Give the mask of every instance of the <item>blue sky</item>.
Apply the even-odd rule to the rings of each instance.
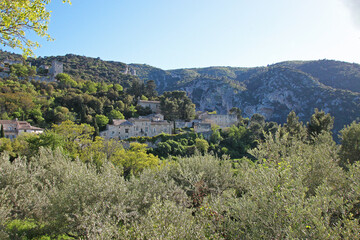
[[[53,0],[49,7],[53,11],[49,31],[56,41],[48,42],[40,39],[41,47],[34,52],[38,56],[64,55],[70,53],[128,63],[144,63],[164,69],[216,66],[229,66],[248,67],[261,66],[287,60],[305,60],[330,59],[360,63],[360,25],[358,0],[183,0],[72,0],[72,5],[62,4],[60,0]]]

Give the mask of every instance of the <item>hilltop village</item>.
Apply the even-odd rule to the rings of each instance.
[[[65,121],[71,121],[75,124],[88,124],[94,128],[94,137],[99,136],[106,140],[125,141],[124,146],[129,148],[128,142],[136,142],[140,139],[145,138],[142,142],[153,148],[158,148],[159,140],[154,144],[152,139],[161,136],[168,136],[189,138],[189,134],[194,134],[194,141],[200,137],[205,139],[205,150],[210,146],[207,142],[221,131],[226,134],[226,130],[233,126],[249,122],[240,122],[241,117],[240,110],[233,111],[228,114],[216,114],[216,112],[196,112],[195,107],[184,91],[165,92],[162,96],[157,95],[155,81],[141,82],[136,76],[136,70],[126,66],[121,73],[123,80],[130,77],[131,83],[121,82],[125,86],[129,84],[125,89],[122,85],[102,82],[97,83],[79,78],[75,78],[64,72],[64,63],[55,59],[40,62],[12,60],[7,59],[0,62],[0,75],[2,79],[2,87],[1,100],[3,104],[1,110],[1,118],[0,123],[4,137],[13,140],[23,134],[34,133],[38,135],[53,129],[54,125],[60,125]],[[175,148],[167,152],[157,153],[157,155],[169,155]],[[191,141],[183,146],[189,147],[196,143]],[[12,98],[13,94],[19,95],[19,101]],[[190,148],[181,154],[194,151]],[[223,153],[227,152],[227,148],[222,148]],[[218,151],[215,144],[213,146],[214,150]],[[164,144],[160,144],[160,151]]]

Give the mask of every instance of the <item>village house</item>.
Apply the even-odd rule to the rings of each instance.
[[[228,114],[224,115],[212,114],[204,113],[199,116],[199,118],[202,123],[209,123],[212,125],[217,125],[221,128],[223,128],[230,127],[238,122],[237,115],[235,114]]]
[[[30,123],[29,123],[25,121],[19,121],[16,119],[14,120],[0,120],[0,126],[2,126],[4,130],[4,134],[5,138],[14,139],[18,136],[23,133],[31,133],[38,134],[43,133],[44,130],[41,128],[31,126]]]
[[[138,103],[138,105],[144,108],[148,107],[149,108],[150,108],[153,113],[159,113],[161,112],[160,107],[160,101],[153,101],[143,100],[139,100]]]
[[[200,123],[194,123],[194,132],[199,133],[211,132],[212,131],[211,127],[211,123],[202,123],[198,122]]]
[[[171,134],[173,131],[173,124],[170,122],[164,120],[164,116],[160,114],[153,114],[143,117],[135,118],[131,118],[127,120],[113,120],[113,124],[108,124],[105,131],[100,132],[100,136],[106,139],[115,139],[119,140],[126,139],[132,137],[143,137],[141,136],[152,137],[158,135],[162,133]]]

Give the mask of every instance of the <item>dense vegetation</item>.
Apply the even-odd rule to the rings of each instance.
[[[226,129],[214,127],[209,135],[196,134],[190,129],[177,129],[178,134],[128,139],[126,143],[98,138],[98,131],[112,120],[149,114],[149,110],[136,106],[137,98],[159,100],[167,119],[192,119],[195,114],[194,105],[184,92],[174,91],[158,96],[155,81],[148,79],[144,82],[132,75],[114,72],[115,78],[110,81],[104,80],[100,73],[92,79],[97,70],[86,73],[84,63],[104,64],[99,60],[67,55],[67,59],[77,59],[73,66],[83,63],[84,69],[78,72],[59,74],[56,81],[51,83],[28,80],[38,72],[37,65],[13,64],[9,77],[0,79],[0,112],[2,120],[18,118],[48,129],[41,135],[24,134],[12,141],[0,137],[0,239],[7,239],[356,239],[360,233],[360,211],[359,207],[360,191],[360,123],[354,122],[339,131],[340,144],[335,143],[331,132],[336,119],[323,111],[315,109],[305,125],[293,111],[288,114],[286,122],[282,125],[266,121],[264,116],[256,114],[244,119],[239,108],[233,108],[230,112],[238,116],[238,124]],[[212,69],[220,78],[208,77],[216,81],[231,73],[227,68]],[[198,77],[196,70],[188,70],[187,74]],[[250,75],[252,71],[244,69],[236,69]],[[143,143],[156,144],[155,148],[149,148]],[[246,85],[255,89],[256,82]],[[272,73],[263,70],[264,75]]]
[[[42,136],[26,136],[8,144],[13,147],[18,140],[17,146],[24,154],[14,159],[9,157],[9,152],[2,153],[0,163],[0,239],[207,239],[356,239],[360,232],[359,216],[360,176],[359,154],[360,124],[355,122],[341,131],[342,145],[336,145],[328,131],[330,116],[318,110],[307,127],[300,123],[294,113],[289,114],[288,123],[273,133],[265,134],[261,142],[248,153],[254,158],[254,162],[244,158],[234,161],[224,156],[220,158],[206,153],[198,153],[190,157],[180,157],[175,160],[160,160],[150,154],[144,153],[142,145],[134,145],[128,150],[119,147],[116,142],[98,139],[93,142],[90,137],[92,128],[84,124],[80,126],[67,121]],[[322,126],[318,133],[317,126]],[[350,144],[357,141],[357,145]]]
[[[134,64],[129,65],[118,62],[106,61],[96,58],[68,54],[64,56],[48,57],[34,59],[29,58],[27,62],[32,64],[41,73],[40,66],[45,65],[50,66],[52,61],[56,60],[64,63],[64,72],[77,82],[90,81],[97,83],[119,84],[125,89],[134,88],[127,92],[136,99],[144,94],[141,87],[146,86],[147,81],[151,81],[155,84],[157,93],[162,94],[166,91],[184,90],[196,106],[197,110],[210,111],[215,110],[219,113],[225,113],[234,106],[244,110],[243,115],[250,118],[254,113],[261,113],[270,121],[274,121],[280,124],[284,123],[289,112],[295,110],[303,121],[307,121],[315,108],[323,109],[335,117],[334,130],[336,134],[345,125],[349,124],[358,118],[357,114],[360,110],[360,95],[359,91],[360,75],[360,65],[330,60],[308,61],[298,61],[284,62],[264,67],[250,68],[228,67],[217,67],[167,70],[167,71],[146,65]],[[0,52],[0,62],[7,59],[14,60],[22,60],[21,56],[5,52]]]
[[[36,67],[19,64],[13,64],[11,68],[10,76],[5,78],[0,78],[0,111],[1,119],[16,119],[25,120],[35,125],[42,127],[49,127],[54,123],[59,123],[66,120],[70,120],[80,123],[87,123],[95,126],[95,121],[100,128],[104,127],[107,123],[113,119],[120,119],[149,114],[152,111],[137,106],[137,102],[138,98],[147,99],[157,99],[157,94],[153,82],[149,81],[144,85],[136,78],[130,83],[128,88],[124,89],[122,85],[115,83],[96,82],[89,80],[75,79],[65,73],[56,75],[57,82],[42,82],[33,80],[29,81],[36,73]]]

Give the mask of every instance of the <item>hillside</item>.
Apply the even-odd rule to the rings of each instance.
[[[183,90],[187,92],[199,110],[215,110],[219,113],[225,113],[233,107],[242,109],[244,117],[250,117],[255,113],[259,113],[265,116],[269,120],[283,123],[286,119],[287,114],[292,110],[296,111],[302,121],[307,121],[313,112],[314,108],[318,108],[330,113],[335,117],[335,130],[339,130],[345,125],[359,118],[360,108],[360,65],[328,60],[306,62],[296,61],[284,62],[265,67],[250,68],[216,67],[171,70],[167,71],[145,65],[132,64],[131,67],[135,69],[139,77],[144,80],[151,79],[155,80],[159,92],[177,89]]]
[[[35,66],[50,65],[52,60],[57,60],[64,63],[64,72],[70,74],[74,79],[89,80],[97,82],[119,83],[126,88],[131,87],[132,83],[139,78],[143,81],[154,80],[160,94],[165,91],[182,90],[186,91],[199,110],[215,110],[219,113],[225,113],[233,107],[241,108],[244,117],[250,117],[255,113],[263,114],[268,120],[283,123],[286,119],[287,114],[292,110],[296,111],[302,121],[307,121],[315,108],[323,109],[335,116],[335,130],[338,130],[360,117],[360,65],[330,60],[308,61],[293,61],[283,62],[264,67],[249,68],[233,67],[217,67],[164,70],[147,65],[139,64],[127,64],[119,62],[106,61],[96,58],[68,54],[64,56],[50,57],[27,60]],[[0,60],[5,58],[16,59],[20,56],[1,51]]]
[[[292,61],[279,63],[274,65],[283,66],[291,68],[297,69],[304,72],[309,74],[315,78],[316,78],[322,83],[326,85],[331,87],[336,88],[358,92],[360,92],[360,65],[355,63],[350,63],[331,60],[321,60],[317,61]]]

